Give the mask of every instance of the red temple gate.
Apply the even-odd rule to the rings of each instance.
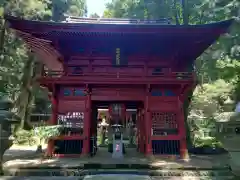
[[[196,86],[196,75],[194,71],[194,60],[218,37],[227,30],[232,21],[225,21],[213,24],[194,26],[174,26],[160,23],[156,20],[151,22],[135,20],[114,20],[118,25],[113,25],[110,19],[108,23],[89,18],[89,24],[84,20],[74,24],[68,23],[55,24],[51,22],[43,22],[29,21],[6,16],[6,20],[10,28],[15,29],[17,33],[43,62],[49,70],[43,70],[43,74],[39,81],[41,85],[47,87],[51,93],[53,110],[51,124],[64,124],[64,131],[61,136],[52,138],[49,142],[48,154],[76,156],[89,154],[94,149],[91,137],[96,136],[97,102],[108,102],[108,105],[119,103],[126,106],[129,101],[140,102],[135,106],[137,110],[137,139],[139,151],[147,155],[154,154],[179,154],[183,158],[187,156],[186,138],[184,120],[183,103],[189,91]],[[65,151],[53,149],[56,143],[66,146],[77,146],[77,151],[69,149]]]

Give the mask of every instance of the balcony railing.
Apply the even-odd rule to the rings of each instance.
[[[90,77],[113,78],[119,79],[124,78],[140,78],[138,77],[153,78],[154,80],[155,76],[157,78],[163,77],[161,78],[169,78],[183,80],[192,79],[195,77],[194,73],[190,72],[181,72],[155,73],[149,74],[151,73],[143,74],[145,73],[140,73],[122,72],[78,72],[71,72],[53,71],[44,71],[43,73],[43,77],[59,78],[64,77]]]
[[[126,66],[114,67],[111,65],[95,65],[92,64],[88,65],[81,65],[83,66],[70,65],[63,70],[65,71],[51,71],[44,69],[41,77],[48,78],[55,78],[63,80],[72,79],[80,79],[84,81],[90,81],[94,80],[105,81],[109,80],[114,81],[122,81],[126,80],[127,82],[141,80],[145,81],[149,81],[170,80],[196,80],[195,75],[196,76],[194,72],[173,72],[168,68],[156,68],[156,66],[150,65],[146,66],[140,65],[130,65]]]

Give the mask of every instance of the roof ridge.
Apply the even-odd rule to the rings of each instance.
[[[170,21],[172,19],[168,18],[163,18],[154,20],[138,19],[119,18],[101,18],[103,17],[97,18],[82,17],[70,16],[66,16],[65,14],[66,20],[63,22],[74,23],[108,23],[113,24],[111,23],[118,24],[171,24]]]

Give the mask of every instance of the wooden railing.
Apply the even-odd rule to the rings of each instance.
[[[91,77],[114,78],[118,79],[125,78],[152,78],[152,79],[161,77],[164,78],[182,79],[193,79],[196,75],[192,72],[168,72],[170,71],[162,72],[154,71],[155,68],[153,67],[134,66],[122,67],[100,66],[94,66],[90,67],[86,66],[84,67],[78,67],[78,69],[70,69],[74,67],[68,67],[65,71],[66,72],[60,71],[55,71],[43,70],[42,76],[45,77],[57,78],[64,77]]]
[[[158,73],[148,74],[144,75],[144,73],[135,73],[137,74],[122,72],[94,72],[76,73],[70,73],[59,71],[46,71],[43,73],[43,77],[59,78],[62,77],[92,77],[117,78],[115,79],[124,78],[137,78],[142,77],[151,78],[158,77],[172,78],[181,80],[182,79],[190,79],[194,78],[194,73],[190,72],[180,72],[162,73]]]

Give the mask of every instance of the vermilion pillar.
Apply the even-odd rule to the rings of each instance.
[[[183,98],[180,98],[179,101],[179,105],[178,122],[179,130],[180,146],[180,157],[183,159],[189,159],[188,151],[187,147],[186,138],[186,133],[184,117],[183,104],[184,103],[180,100]]]
[[[57,115],[58,107],[58,102],[55,94],[52,94],[52,95],[48,97],[51,99],[52,103],[52,115],[50,121],[50,125],[57,125],[57,119],[58,113]],[[52,156],[54,151],[54,140],[50,139],[49,138],[47,150],[47,154],[48,156]]]
[[[86,101],[86,106],[85,106],[86,108],[84,114],[84,133],[83,148],[83,152],[81,152],[85,155],[87,155],[90,151],[90,141],[91,131],[90,133],[91,121],[91,94],[92,93],[88,92]]]
[[[144,117],[145,133],[145,139],[146,149],[145,154],[148,155],[152,154],[152,149],[151,132],[151,113],[149,109],[149,88],[147,88],[146,92],[146,96],[144,104]]]
[[[144,118],[144,111],[143,109],[139,109],[139,128],[140,132],[139,137],[139,142],[140,152],[143,153],[144,153],[145,136],[145,126],[144,121],[145,123]]]

